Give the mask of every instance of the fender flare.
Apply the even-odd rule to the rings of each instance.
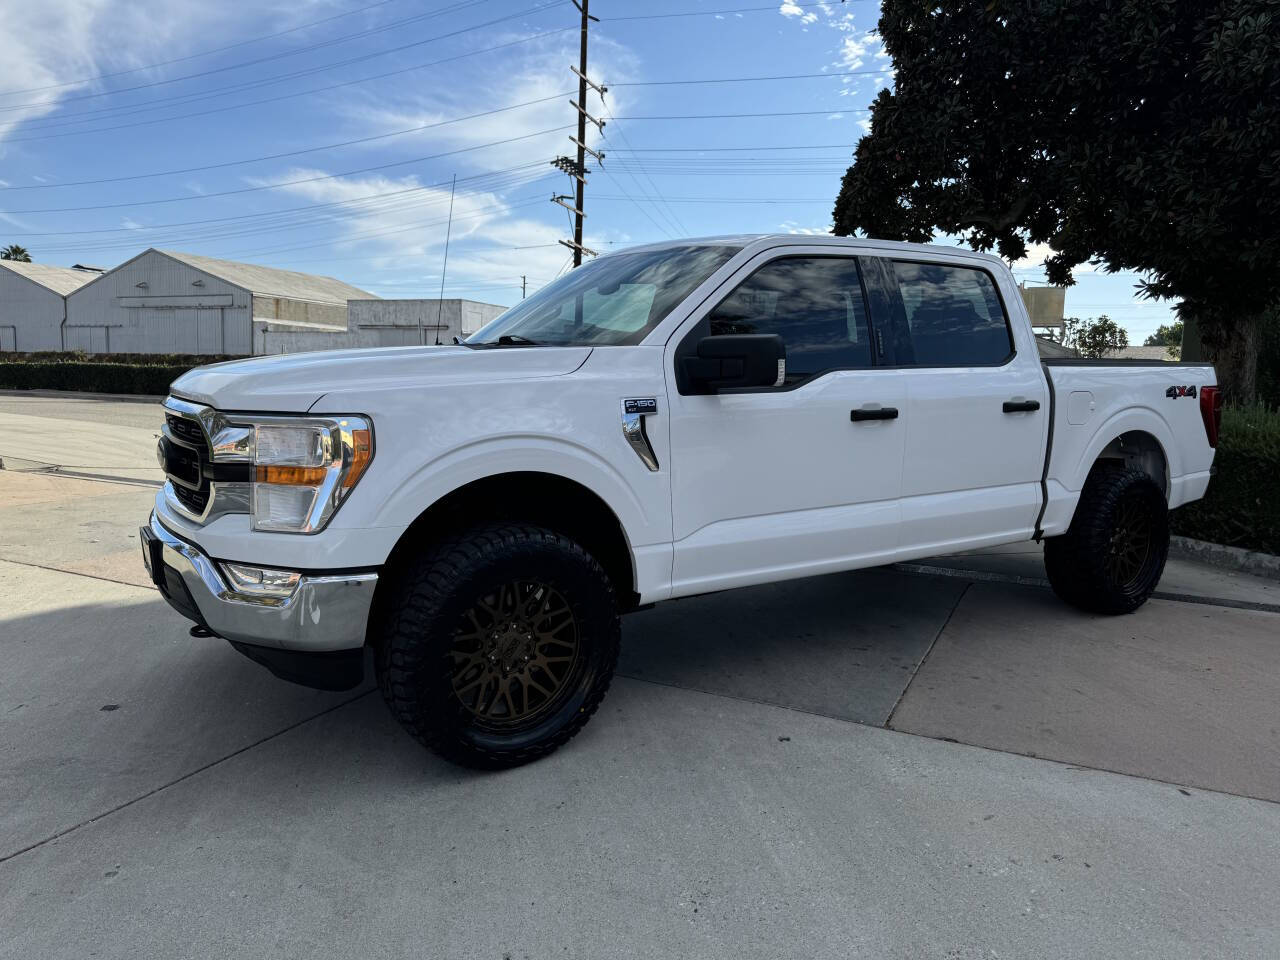
[[[1056,471],[1056,479],[1069,490],[1076,492],[1082,490],[1090,471],[1104,449],[1119,436],[1133,432],[1145,433],[1153,437],[1160,448],[1165,460],[1168,483],[1183,473],[1177,455],[1177,448],[1172,431],[1163,417],[1150,407],[1129,407],[1118,412],[1099,425],[1095,430],[1080,459],[1068,469]]]
[[[565,438],[528,434],[484,439],[455,448],[423,465],[403,480],[395,498],[383,504],[375,518],[376,525],[407,528],[424,512],[448,494],[476,481],[505,474],[530,472],[556,476],[573,481],[595,493],[613,513],[631,549],[670,540],[670,528],[663,530],[663,518],[651,515],[625,477],[607,460],[586,446]]]

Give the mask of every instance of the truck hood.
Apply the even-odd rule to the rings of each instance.
[[[415,346],[342,350],[268,356],[219,363],[193,369],[174,381],[170,390],[177,396],[223,410],[304,413],[327,393],[373,387],[414,389],[448,383],[529,379],[566,375],[581,367],[591,352],[591,347],[519,347],[476,349],[462,346]]]

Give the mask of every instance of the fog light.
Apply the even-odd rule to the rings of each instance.
[[[256,567],[233,563],[223,563],[222,568],[226,574],[233,592],[257,599],[282,601],[291,597],[301,577],[299,572]]]

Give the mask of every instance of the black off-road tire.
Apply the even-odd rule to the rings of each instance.
[[[1139,470],[1100,464],[1087,479],[1068,532],[1045,540],[1045,567],[1051,586],[1061,599],[1088,612],[1107,614],[1131,613],[1143,604],[1156,589],[1164,569],[1169,547],[1168,507],[1163,491],[1150,476]],[[1135,526],[1145,533],[1134,534]]]
[[[469,767],[496,769],[524,764],[551,753],[572,738],[596,711],[610,684],[620,650],[620,619],[613,586],[603,567],[577,543],[558,533],[531,525],[501,524],[478,527],[432,544],[401,577],[375,643],[379,689],[395,717],[420,743],[448,760]],[[522,582],[534,598],[533,584],[543,585],[565,614],[572,612],[576,647],[573,661],[554,693],[527,722],[492,720],[478,715],[456,688],[459,640],[481,603],[502,605],[501,589],[518,590]],[[526,708],[534,695],[524,688]],[[483,663],[473,669],[502,669]],[[548,676],[536,674],[550,688]]]

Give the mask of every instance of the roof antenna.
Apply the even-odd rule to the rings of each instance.
[[[456,172],[452,179],[449,212],[442,270],[440,296],[438,303],[438,313],[435,336],[435,345],[440,346],[440,333],[442,317],[443,301],[449,244],[451,235],[452,214],[454,203],[454,195],[456,188]],[[461,310],[459,318],[461,322]]]

